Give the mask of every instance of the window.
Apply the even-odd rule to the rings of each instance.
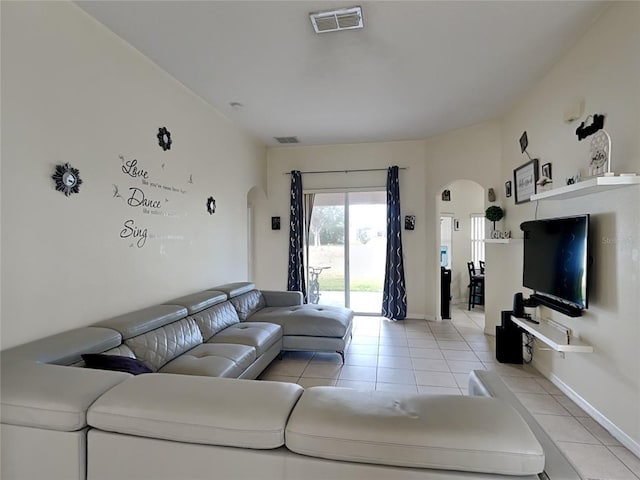
[[[480,261],[484,261],[485,259],[484,241],[485,237],[485,219],[484,214],[472,214],[471,217],[471,259],[474,263],[474,265],[478,266]]]

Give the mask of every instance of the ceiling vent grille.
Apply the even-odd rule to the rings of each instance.
[[[362,10],[360,6],[336,10],[312,13],[310,13],[310,18],[316,33],[323,33],[342,30],[363,28]]]
[[[277,142],[281,144],[294,144],[299,143],[299,142],[298,138],[294,136],[289,136],[291,137],[274,137]]]

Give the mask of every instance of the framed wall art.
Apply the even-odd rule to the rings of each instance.
[[[512,183],[511,181],[507,181],[506,183],[505,181],[505,196],[508,198],[512,196]]]
[[[514,171],[514,183],[515,203],[518,204],[529,202],[531,198],[536,192],[536,183],[538,180],[538,159],[534,159],[516,168]]]

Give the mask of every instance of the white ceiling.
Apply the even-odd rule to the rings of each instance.
[[[267,145],[275,145],[274,136],[297,136],[303,145],[371,142],[420,139],[504,115],[522,93],[540,80],[563,53],[574,44],[606,6],[605,2],[567,1],[382,1],[375,2],[277,1],[253,1],[78,1],[79,6],[152,60],[242,128],[248,130]],[[362,5],[365,29],[319,34],[314,33],[308,12],[355,5]],[[234,109],[229,103],[240,102],[244,107]]]

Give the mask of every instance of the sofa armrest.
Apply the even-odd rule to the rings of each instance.
[[[303,304],[303,299],[302,292],[296,291],[273,291],[261,290],[261,292],[264,297],[267,307],[279,307],[301,305]]]

